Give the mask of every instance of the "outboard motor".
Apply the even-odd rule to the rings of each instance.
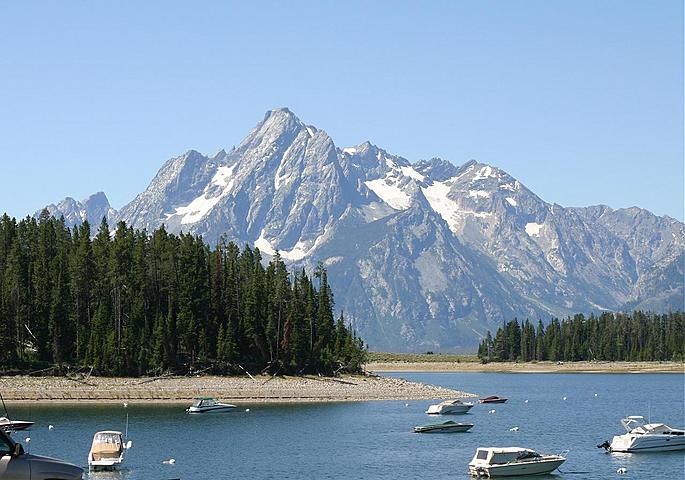
[[[607,453],[611,452],[610,451],[610,444],[608,441],[604,441],[602,444],[598,444],[597,447],[598,448],[604,448]]]

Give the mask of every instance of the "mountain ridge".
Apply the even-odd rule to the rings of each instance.
[[[682,305],[685,292],[677,277],[685,257],[685,228],[681,222],[634,207],[614,210],[607,206],[565,207],[542,200],[518,180],[497,167],[471,160],[460,166],[439,158],[410,162],[367,141],[352,147],[339,148],[325,131],[304,123],[287,108],[271,109],[236,147],[207,157],[192,149],[165,162],[145,190],[117,212],[107,210],[108,221],[123,221],[137,229],[151,230],[164,224],[168,231],[198,234],[211,244],[223,238],[255,247],[268,256],[278,252],[287,262],[310,269],[320,261],[327,265],[339,308],[374,348],[451,350],[471,347],[484,332],[514,317],[546,318],[583,311],[619,310],[625,307]],[[92,217],[103,210],[85,211],[88,205],[68,203],[48,206],[50,215],[64,215],[69,226]]]

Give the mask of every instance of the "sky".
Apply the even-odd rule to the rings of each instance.
[[[270,108],[287,106],[305,122],[327,131],[339,148],[368,141],[412,161],[439,156],[459,165],[471,159],[503,168],[547,202],[568,206],[606,204],[614,208],[637,206],[684,220],[683,5],[682,1],[537,1],[533,0],[471,1],[307,1],[272,2],[76,1],[47,1],[0,2],[0,210],[20,218],[67,196],[79,199],[103,190],[117,210],[142,192],[165,160],[192,148],[208,155],[237,144]]]

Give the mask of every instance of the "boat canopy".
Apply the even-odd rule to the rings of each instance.
[[[476,458],[482,460],[487,460],[487,463],[492,464],[502,464],[517,461],[542,457],[541,455],[533,450],[517,447],[504,447],[500,448],[479,448],[476,453]]]

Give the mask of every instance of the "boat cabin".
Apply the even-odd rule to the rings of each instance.
[[[542,456],[540,454],[532,450],[515,447],[508,447],[506,448],[479,448],[476,453],[473,461],[479,461],[485,464],[490,465],[504,464],[512,462],[529,461],[537,459]]]

